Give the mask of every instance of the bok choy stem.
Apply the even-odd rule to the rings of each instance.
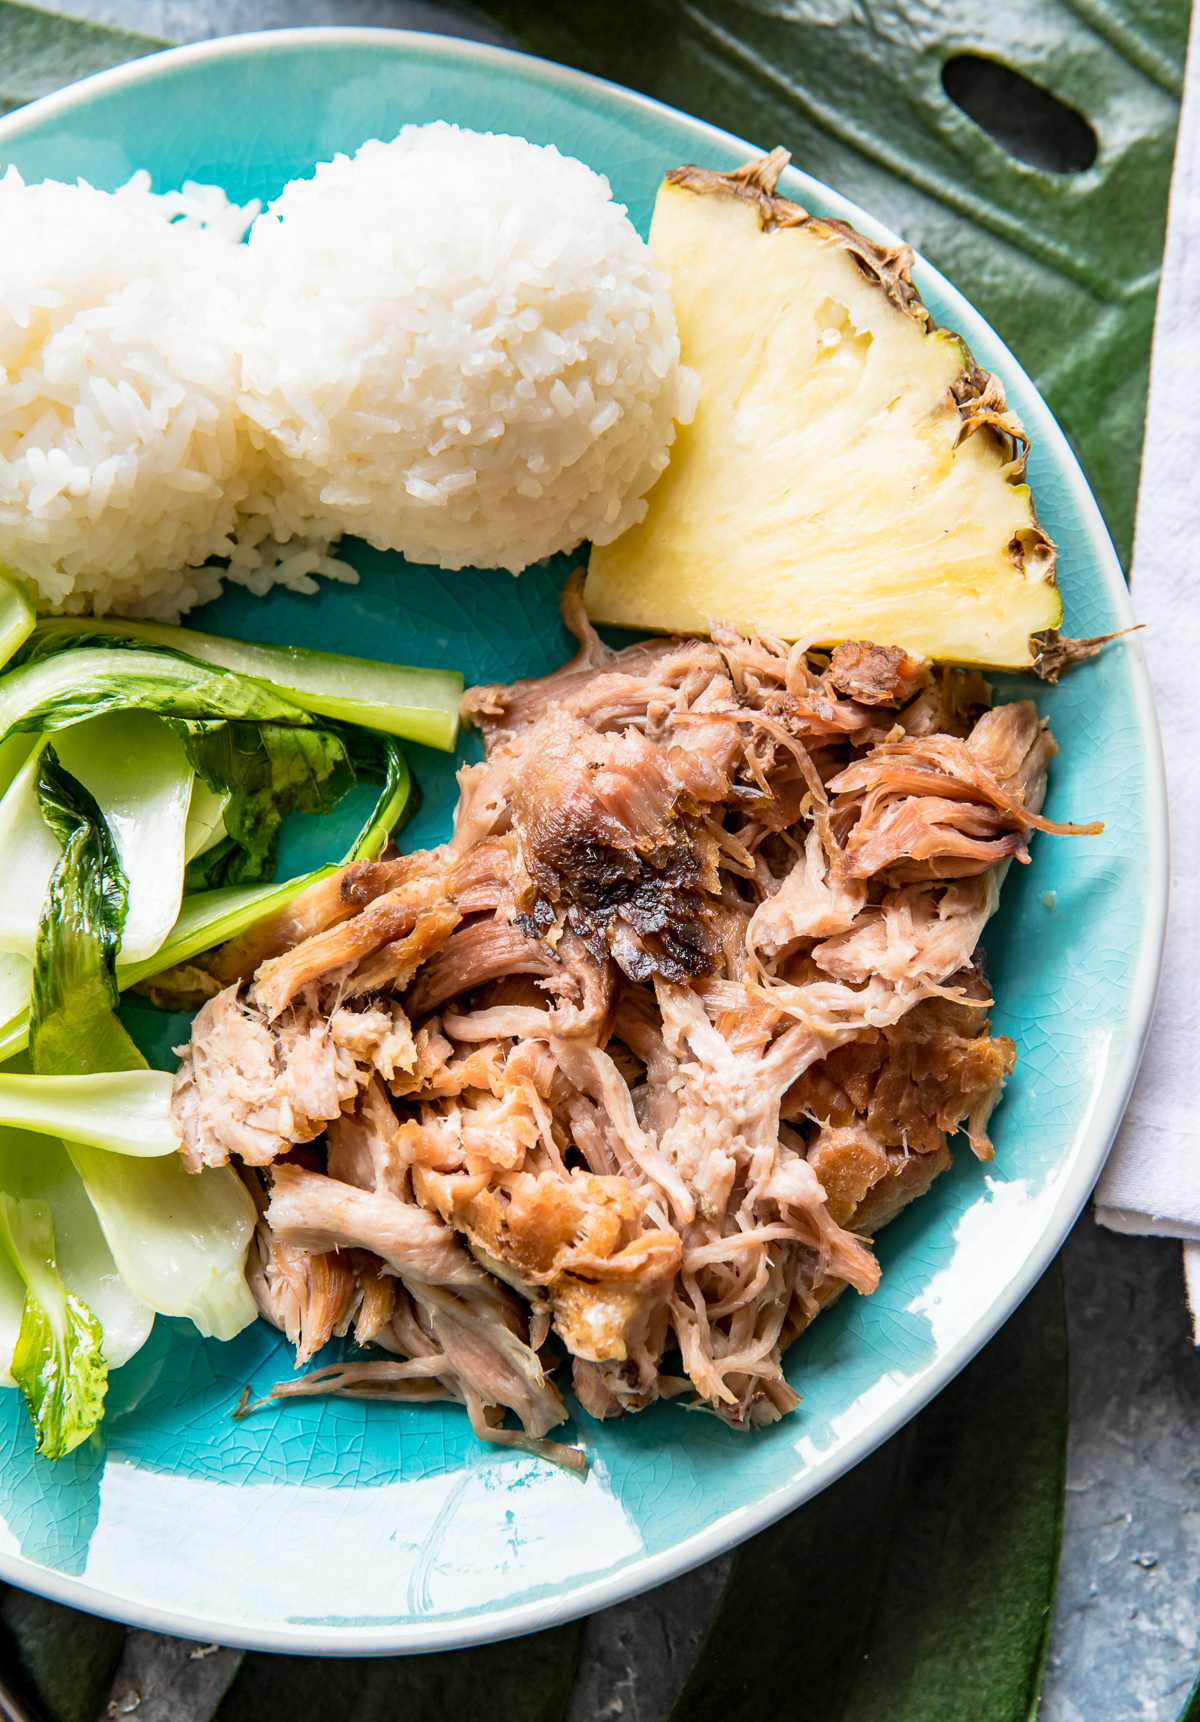
[[[6,565],[0,564],[0,666],[8,662],[34,631],[37,617],[33,603],[26,588]]]
[[[379,799],[344,862],[377,857],[394,831],[419,807],[420,796],[401,749],[392,735],[339,728],[286,731],[313,737],[314,751],[301,755],[302,767],[279,765],[279,776],[295,790],[302,805],[314,806],[337,790],[345,773],[381,783]],[[333,864],[278,884],[245,884],[185,894],[174,927],[155,951],[135,961],[127,961],[118,947],[114,982],[119,989],[132,987],[246,931],[261,918],[282,908],[291,898],[337,869]],[[29,969],[26,957],[0,951],[0,1062],[21,1050],[29,1040]],[[189,721],[172,726],[185,731],[203,730],[209,771],[215,780],[237,776],[220,750],[233,744],[232,738],[214,747],[208,726]],[[109,1007],[88,1018],[120,1041],[125,1036]],[[217,792],[201,779],[205,796],[223,818],[235,791]],[[35,836],[44,834],[48,842],[46,873],[54,863],[54,842],[42,816],[37,816]],[[94,803],[93,843],[101,845],[102,811]],[[80,903],[90,888],[81,874],[70,889]],[[44,767],[41,756],[24,768],[33,781],[41,778]],[[259,730],[283,735],[283,727],[266,722]],[[52,1012],[44,1002],[41,1014],[49,1029]],[[238,721],[228,726],[235,732],[254,728]],[[326,762],[331,769],[328,779],[320,778]],[[116,1068],[107,1059],[98,1068]],[[39,929],[49,938],[49,923]],[[44,1069],[49,1053],[39,1055]],[[5,918],[0,912],[0,936]]]
[[[157,645],[267,684],[307,711],[452,751],[457,738],[463,681],[462,673],[373,661],[290,646],[267,645],[219,637],[169,624],[111,619],[57,617],[44,619],[36,629],[31,650],[40,653],[74,643],[75,639],[126,641],[139,645]]]
[[[171,1075],[154,1069],[131,1069],[59,1076],[16,1074],[0,1070],[0,1125],[14,1126],[36,1134],[62,1137],[114,1153],[139,1158],[153,1158],[176,1153],[180,1142],[170,1122]]]

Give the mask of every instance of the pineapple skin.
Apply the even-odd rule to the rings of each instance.
[[[1006,406],[999,381],[977,368],[959,335],[933,325],[908,279],[908,248],[885,252],[840,223],[820,221],[772,193],[784,151],[729,176],[685,168],[668,177],[658,195],[649,241],[672,283],[684,360],[701,374],[700,402],[692,425],[680,428],[670,464],[649,494],[646,518],[606,547],[593,547],[584,594],[593,620],[643,630],[705,634],[718,619],[742,631],[826,644],[867,637],[945,662],[1028,669],[1035,659],[1030,635],[1057,627],[1062,616],[1052,545],[1039,526],[1023,472],[1026,437]]]

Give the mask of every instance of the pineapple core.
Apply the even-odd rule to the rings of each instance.
[[[607,546],[593,548],[585,590],[586,610],[597,621],[646,630],[703,633],[717,620],[742,630],[825,644],[864,637],[948,662],[1024,668],[1034,660],[1029,636],[1062,620],[1052,544],[1039,527],[1023,474],[1025,439],[996,379],[976,367],[959,336],[933,325],[908,280],[908,248],[885,251],[839,223],[817,220],[772,193],[786,155],[780,151],[730,176],[681,168],[659,190],[649,241],[672,283],[684,361],[700,373],[700,400],[693,424],[680,428],[670,464],[649,494],[647,517]]]

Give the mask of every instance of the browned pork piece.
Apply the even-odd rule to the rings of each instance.
[[[570,1457],[545,1437],[567,1414],[550,1374],[565,1348],[578,1401],[595,1417],[615,1416],[677,1393],[738,1427],[767,1423],[798,1404],[781,1363],[786,1346],[846,1285],[868,1294],[879,1280],[870,1237],[950,1164],[949,1138],[963,1126],[978,1157],[991,1157],[987,1123],[1016,1057],[1012,1040],[990,1033],[988,988],[976,947],[1009,863],[1026,861],[1032,831],[1096,831],[1050,823],[1040,813],[1054,741],[1029,700],[994,708],[982,677],[934,667],[897,649],[853,641],[824,658],[775,639],[671,639],[609,652],[588,625],[571,582],[563,606],[581,649],[553,676],[469,691],[463,706],[484,732],[485,760],[463,768],[453,837],[440,848],[344,871],[312,888],[281,916],[157,988],[198,987],[207,998],[181,1056],[174,1106],[189,1167],[238,1161],[261,1204],[251,1283],[263,1315],[289,1334],[302,1364],[337,1334],[392,1354],[334,1363],[273,1390],[460,1400],[481,1436]]]

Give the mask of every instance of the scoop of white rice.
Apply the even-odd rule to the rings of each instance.
[[[602,177],[551,147],[439,123],[405,127],[392,143],[371,142],[290,184],[250,232],[250,317],[243,356],[243,411],[260,425],[298,503],[376,545],[451,569],[472,564],[513,570],[588,538],[604,544],[645,515],[644,495],[667,463],[676,420],[687,422],[695,409],[696,375],[681,364],[669,284]]]
[[[170,618],[219,592],[222,570],[199,567],[211,556],[235,554],[233,577],[248,583],[291,577],[298,584],[321,562],[321,546],[310,545],[286,549],[271,539],[276,501],[268,465],[252,445],[237,409],[239,299],[247,252],[239,242],[258,206],[239,209],[216,187],[192,187],[157,198],[144,172],[115,194],[51,181],[27,187],[12,166],[0,182],[0,559],[33,585],[41,608],[72,613],[111,610]]]

